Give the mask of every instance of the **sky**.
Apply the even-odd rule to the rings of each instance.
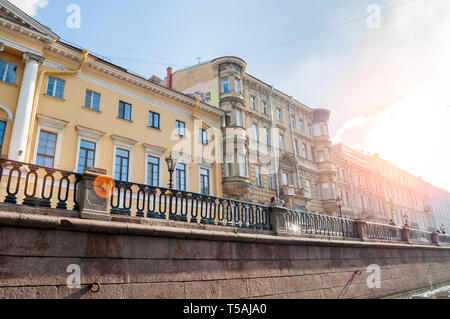
[[[446,0],[239,0],[194,0],[188,1],[122,0],[9,0],[58,34],[63,40],[77,45],[145,77],[156,75],[164,79],[166,67],[172,66],[175,70],[214,58],[226,55],[239,56],[247,62],[247,72],[313,108],[329,108],[332,113],[330,132],[335,143],[341,142],[365,153],[378,153],[383,158],[425,180],[450,191],[450,22],[450,1]],[[73,11],[68,12],[68,6],[75,3],[80,9],[80,28],[74,28],[66,21]],[[380,8],[379,20],[369,8]]]

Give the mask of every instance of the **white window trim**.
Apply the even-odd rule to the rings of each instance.
[[[182,156],[174,152],[171,153],[171,154],[177,164],[184,164],[186,169],[186,176],[185,178],[186,188],[186,192],[192,191],[190,189],[189,179],[190,169],[191,156],[187,154]],[[174,172],[174,177],[173,175],[174,181],[174,186],[176,186],[176,172]],[[211,174],[211,169],[210,171],[210,176]]]
[[[209,184],[210,192],[209,196],[214,196],[214,190],[212,180],[213,180],[212,175],[212,165],[204,164],[199,164],[198,167],[198,182],[199,180],[198,187],[198,193],[201,193],[201,187],[200,183],[201,179],[201,173],[200,175],[201,169],[209,170]]]
[[[75,126],[78,131],[78,137],[76,157],[75,162],[75,166],[73,170],[74,172],[78,172],[79,159],[79,155],[81,143],[81,140],[85,140],[89,142],[95,143],[96,147],[95,146],[94,165],[96,167],[98,167],[100,143],[101,138],[105,133],[100,131],[81,126]]]
[[[133,149],[134,151],[134,146],[137,142],[137,141],[127,138],[115,135],[110,136],[112,137],[114,145],[113,150],[113,157],[112,176],[115,180],[115,170],[116,154],[117,148],[122,149],[129,151],[129,157],[128,174],[128,178],[127,182],[133,182],[133,166],[134,154]]]
[[[44,130],[53,133],[57,135],[53,168],[60,169],[60,158],[62,145],[63,135],[64,128],[69,124],[69,122],[46,116],[37,113],[38,123],[35,141],[33,159],[32,164],[36,164],[37,157],[37,153],[41,131]]]
[[[145,167],[144,172],[145,170],[144,179],[145,177],[143,184],[147,185],[148,177],[148,171],[147,167],[148,163],[148,156],[159,158],[159,183],[158,187],[162,187],[163,180],[164,174],[163,175],[164,168],[163,170],[164,160],[164,154],[166,150],[167,149],[159,146],[144,143],[143,145],[145,152],[145,157],[144,161],[145,163]]]

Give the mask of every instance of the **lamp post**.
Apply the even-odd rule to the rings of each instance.
[[[173,173],[175,170],[175,165],[176,165],[175,161],[171,155],[165,159],[166,161],[169,173],[169,188],[172,189],[173,189],[174,185],[173,184]]]
[[[336,199],[336,202],[339,209],[339,213],[341,218],[342,218],[342,200],[340,196],[339,195]]]

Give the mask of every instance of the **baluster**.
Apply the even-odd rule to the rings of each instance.
[[[198,214],[198,207],[199,201],[198,196],[200,195],[195,194],[194,193],[192,197],[191,214],[191,218],[190,222],[193,223],[198,223],[198,218],[197,220]],[[195,203],[195,210],[194,207],[194,201]]]
[[[224,226],[224,216],[225,218],[224,203],[223,205],[224,200],[221,198],[219,198],[219,203],[217,208],[218,210],[218,226]]]
[[[159,214],[158,218],[161,219],[166,219],[167,203],[167,196],[166,192],[169,190],[167,189],[160,188],[159,205]],[[164,201],[164,209],[162,209],[162,204]],[[163,202],[163,198],[164,196],[164,200]]]
[[[136,216],[139,217],[143,218],[145,215],[144,216],[145,202],[145,197],[146,186],[142,185],[138,185],[139,189],[137,193],[136,202],[136,210],[137,208]],[[141,195],[142,197],[142,206],[141,203]]]
[[[58,191],[58,201],[57,208],[67,210],[67,201],[69,196],[70,184],[69,176],[72,174],[71,172],[61,171],[62,176],[59,182]],[[66,183],[65,197],[60,196],[62,195],[63,182],[65,181]]]
[[[114,193],[111,197],[110,201],[111,209],[110,214],[115,215],[119,215],[120,213],[120,202],[122,186],[122,182],[117,181],[115,182],[116,188],[115,188],[117,191],[116,204],[114,204]]]
[[[26,197],[25,198],[23,202],[23,205],[28,206],[32,206],[36,207],[40,205],[40,200],[36,197],[38,182],[38,176],[37,171],[40,167],[33,165],[29,164],[31,165],[28,165],[29,171],[26,176],[24,193]],[[32,192],[31,194],[28,193],[28,189],[30,185],[30,176],[34,176]]]
[[[53,195],[54,187],[54,178],[53,174],[57,171],[49,168],[45,168],[46,174],[43,179],[42,190],[40,206],[44,207],[51,208],[51,199]],[[49,180],[51,181],[49,194],[50,195],[46,196],[47,183],[47,179],[51,179]]]
[[[8,178],[7,184],[7,188],[6,190],[8,195],[5,198],[5,203],[17,204],[17,195],[19,191],[20,187],[21,177],[21,172],[20,168],[22,167],[22,164],[14,162],[11,163],[12,167],[12,168],[9,173]],[[11,186],[13,174],[15,172],[19,173],[18,174],[16,182],[16,186],[14,190],[15,191],[11,191]]]
[[[157,192],[155,188],[147,186],[148,199],[147,200],[147,218],[158,218],[158,214],[156,211],[156,192]]]

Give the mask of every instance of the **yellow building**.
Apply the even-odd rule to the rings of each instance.
[[[176,188],[192,192],[205,193],[218,196],[222,195],[221,166],[215,159],[214,153],[209,156],[197,156],[206,147],[215,141],[205,135],[200,137],[198,131],[220,128],[220,122],[224,112],[217,107],[201,102],[198,107],[195,99],[131,73],[124,69],[62,42],[57,35],[6,1],[0,0],[0,129],[1,155],[11,160],[82,173],[87,166],[105,169],[114,179],[143,184],[166,187],[170,180],[165,158],[171,154],[177,162],[174,178]],[[181,147],[184,152],[173,152]]]

